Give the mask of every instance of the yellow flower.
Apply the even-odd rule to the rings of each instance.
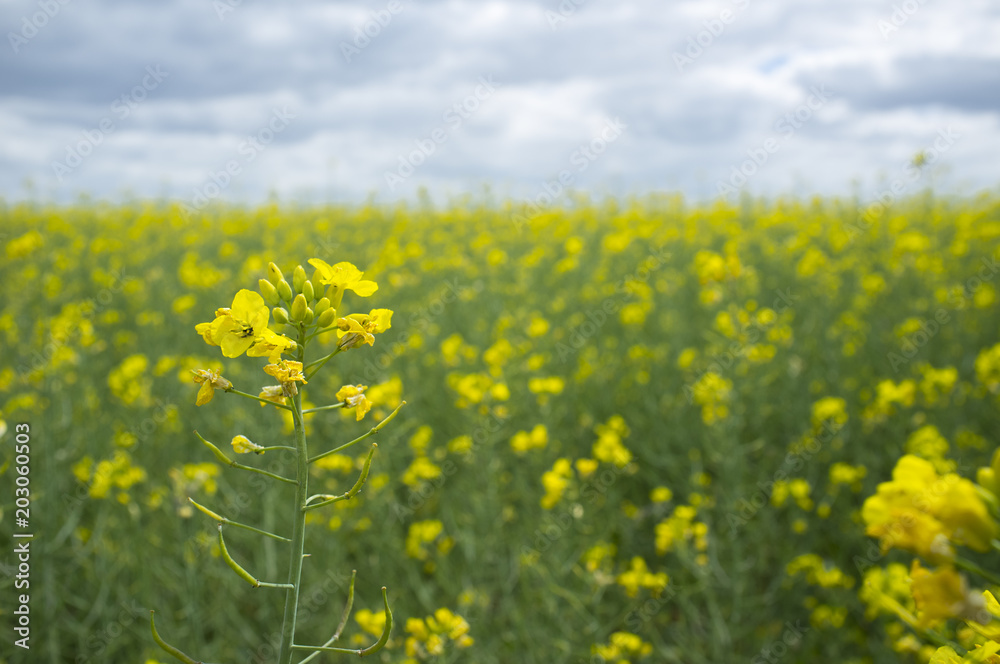
[[[371,403],[363,393],[368,387],[363,385],[344,385],[336,394],[336,398],[345,404],[345,408],[356,408],[356,420],[360,421],[371,408]]]
[[[989,550],[991,540],[1000,534],[1000,526],[992,519],[986,506],[972,482],[952,473],[940,477],[931,462],[912,455],[905,455],[897,462],[892,481],[880,484],[875,495],[868,498],[861,511],[869,535],[881,538],[883,552],[893,547],[908,550],[935,561],[952,556],[948,539],[979,551]]]
[[[338,335],[340,339],[339,347],[346,350],[363,344],[374,345],[374,334],[381,333],[391,328],[391,319],[393,312],[388,309],[374,309],[368,314],[352,314],[347,317],[337,319]]]
[[[378,286],[375,282],[362,279],[364,273],[351,263],[347,262],[341,262],[331,266],[322,259],[309,259],[309,264],[316,268],[320,283],[329,286],[327,295],[334,309],[339,308],[344,292],[350,290],[363,297],[369,297],[377,291]]]
[[[611,636],[607,645],[596,644],[592,646],[592,653],[603,660],[619,664],[644,657],[652,653],[653,649],[652,644],[643,642],[639,636],[628,632],[615,632]]]
[[[262,387],[262,390],[258,396],[260,398],[278,404],[283,404],[285,398],[284,389],[280,386],[268,386]],[[260,404],[262,408],[267,404],[262,401]]]
[[[296,342],[282,335],[277,334],[272,330],[268,328],[264,328],[260,336],[256,338],[254,344],[247,351],[248,357],[262,357],[267,356],[270,362],[275,363],[279,361],[281,354],[294,350],[297,346]]]
[[[232,388],[232,383],[220,375],[220,372],[211,370],[200,369],[191,371],[195,375],[194,382],[202,384],[196,399],[196,405],[200,406],[211,401],[214,396],[214,389],[228,390]]]
[[[264,454],[264,449],[260,446],[252,442],[245,435],[237,435],[232,439],[231,444],[234,450],[238,454],[253,453],[260,454]]]
[[[991,619],[986,609],[986,601],[980,593],[969,590],[965,578],[949,566],[938,568],[932,572],[922,567],[918,561],[914,560],[911,568],[912,592],[919,614],[919,620],[922,627],[932,627],[945,620],[956,617],[968,620],[984,620],[988,623]]]
[[[630,597],[636,597],[640,588],[648,588],[654,596],[659,596],[662,591],[668,584],[668,577],[666,573],[655,573],[650,572],[644,559],[640,555],[632,558],[628,570],[619,574],[616,579],[616,583],[624,587],[626,594]]]
[[[297,393],[295,382],[307,383],[302,372],[302,363],[296,361],[280,360],[278,363],[265,365],[264,369],[265,373],[277,378],[281,384],[285,396],[290,397],[295,396]]]
[[[215,320],[209,324],[204,323],[196,326],[196,331],[203,336],[204,340],[211,345],[220,346],[224,355],[231,358],[240,356],[250,348],[267,327],[270,311],[260,294],[243,288],[236,294],[231,307],[217,310]]]
[[[672,499],[673,495],[672,491],[667,487],[663,486],[659,486],[650,491],[650,498],[651,502],[656,503],[667,502]]]

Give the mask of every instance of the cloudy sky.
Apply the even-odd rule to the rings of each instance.
[[[0,7],[6,42],[0,49],[0,197],[70,200],[82,192],[113,199],[127,195],[168,196],[199,205],[215,199],[259,201],[273,191],[286,200],[412,199],[421,186],[440,199],[489,186],[498,195],[537,199],[567,188],[617,194],[670,189],[700,199],[746,190],[752,193],[853,193],[872,199],[895,181],[903,192],[927,185],[966,192],[998,186],[1000,175],[1000,2],[966,0],[741,0],[665,2],[661,0],[383,0],[273,3],[256,0],[163,0],[145,3],[110,0],[5,0]],[[906,166],[919,150],[931,163],[922,173]]]

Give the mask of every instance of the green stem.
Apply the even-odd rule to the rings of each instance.
[[[344,401],[339,403],[320,407],[318,407],[307,409],[303,411],[304,414],[308,414],[321,411],[330,410],[339,408],[343,408],[346,404]]]
[[[305,502],[308,496],[308,483],[309,465],[302,404],[302,395],[301,390],[293,399],[297,469],[296,476],[297,480],[288,579],[288,583],[293,586],[287,591],[282,624],[282,636],[278,660],[278,664],[291,664],[292,650],[294,640],[303,561],[305,534]],[[300,329],[298,343],[298,361],[304,363],[305,332]]]
[[[323,365],[333,357],[343,351],[339,347],[338,348],[325,357],[308,364],[303,363],[305,368],[309,369],[315,366],[305,377],[307,381],[318,371],[322,368]]]
[[[322,334],[335,331],[339,329],[335,324],[331,324],[331,326],[317,331],[308,336],[306,340],[308,342]]]
[[[296,480],[283,477],[273,473],[256,468],[244,465],[232,460],[227,456],[216,446],[202,437],[196,430],[194,433],[201,441],[205,445],[210,449],[219,461],[235,468],[246,470],[258,473],[286,483],[297,484]]]
[[[189,496],[187,501],[199,509],[198,510],[222,524],[228,526],[234,526],[246,530],[278,540],[282,542],[292,542],[287,537],[283,537],[252,526],[229,519],[197,503]]]
[[[154,640],[164,651],[185,664],[200,664],[178,649],[168,644],[161,638],[156,629],[153,616],[155,612],[150,610],[150,628]]]
[[[221,522],[218,526],[219,540],[219,544],[223,558],[230,567],[242,578],[256,588],[259,587],[282,588],[287,589],[292,587],[288,584],[278,584],[267,582],[262,582],[257,579],[235,561],[228,552],[222,533],[223,528]]]
[[[954,560],[955,566],[971,573],[976,574],[995,586],[1000,585],[1000,577],[993,573],[986,570],[969,560],[956,556]]]
[[[188,500],[199,510],[211,518],[222,524],[242,528],[280,541],[289,542],[292,541],[285,537],[228,519],[201,505],[189,497]]]
[[[378,641],[370,647],[362,649],[348,649],[336,647],[322,646],[313,646],[296,644],[291,647],[297,650],[309,650],[325,652],[335,652],[349,654],[355,654],[362,657],[378,652],[386,646],[393,624],[393,617],[387,601],[387,596],[386,589],[383,585],[382,592],[384,607],[385,623],[382,634]]]
[[[326,499],[321,502],[313,504],[309,504],[310,499],[318,497],[318,496],[311,497],[307,500],[303,510],[306,511],[318,508],[333,503],[344,500],[349,500],[359,493],[361,489],[367,480],[373,455],[378,446],[374,442],[365,461],[360,475],[354,486],[345,493],[339,496],[319,496]]]
[[[239,391],[234,388],[231,388],[225,392],[239,395],[261,403],[265,405],[272,405],[276,407],[288,410],[293,410],[289,406],[265,399],[259,397],[254,395]]]
[[[351,582],[349,587],[348,596],[340,621],[334,635],[321,646],[322,648],[329,647],[334,643],[338,641],[347,623],[353,605],[356,570],[352,570]],[[300,661],[298,664],[305,664],[321,654],[321,651],[317,650]]]
[[[407,402],[402,401],[396,409],[369,431],[361,436],[345,444],[311,458],[308,461],[310,464],[325,457],[341,451],[356,444],[377,433],[396,416],[399,411]]]

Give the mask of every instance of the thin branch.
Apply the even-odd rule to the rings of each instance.
[[[204,438],[195,430],[196,436],[210,449],[219,461],[232,467],[258,473],[289,484],[298,485],[297,481],[264,470],[241,464],[231,459],[227,456],[216,446]]]
[[[251,584],[254,588],[261,587],[282,588],[287,589],[295,587],[291,584],[279,584],[263,582],[259,581],[237,563],[230,555],[226,547],[222,533],[222,523],[218,525],[219,538],[219,543],[223,557],[229,566],[242,578]]]
[[[286,405],[282,404],[250,394],[231,388],[225,392],[239,395],[261,403],[266,405],[270,405],[287,410],[294,410]]]
[[[198,503],[189,497],[188,500],[198,509],[209,517],[214,519],[221,524],[234,526],[241,528],[281,541],[290,542],[291,540],[285,537],[256,528],[248,525],[233,521],[214,512]]]
[[[396,409],[369,431],[361,436],[341,446],[318,455],[308,460],[310,464],[327,456],[337,453],[354,445],[377,433],[396,416],[399,411],[407,402],[402,401]]]

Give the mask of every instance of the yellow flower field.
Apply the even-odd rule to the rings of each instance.
[[[37,662],[168,662],[147,629],[150,608],[165,639],[211,662],[274,662],[284,606],[280,594],[250,587],[225,569],[227,556],[265,579],[284,575],[285,543],[227,529],[224,549],[209,510],[286,536],[293,489],[262,474],[239,476],[198,440],[271,474],[286,475],[294,413],[279,406],[291,395],[334,394],[343,408],[314,410],[303,422],[318,453],[362,436],[406,400],[406,406],[382,432],[361,493],[308,514],[299,616],[302,637],[318,642],[336,627],[356,569],[354,607],[344,647],[363,648],[384,633],[383,584],[395,619],[387,647],[371,657],[382,662],[684,662],[1000,662],[1000,455],[1000,278],[1000,197],[944,198],[925,192],[885,208],[837,198],[753,200],[696,204],[668,195],[577,203],[532,215],[519,204],[464,199],[444,208],[420,205],[214,207],[194,217],[165,202],[0,205],[0,429],[4,486],[14,487],[14,425],[31,423],[33,649]],[[287,276],[302,262],[293,293],[322,284],[331,300],[319,308],[319,291],[285,314],[338,332],[315,337],[320,349],[350,348],[313,377],[271,322],[270,261]],[[309,483],[330,496],[351,490],[370,453],[361,445],[317,459]],[[0,522],[13,532],[14,488],[0,494]],[[14,597],[14,576],[6,574],[4,596]]]

